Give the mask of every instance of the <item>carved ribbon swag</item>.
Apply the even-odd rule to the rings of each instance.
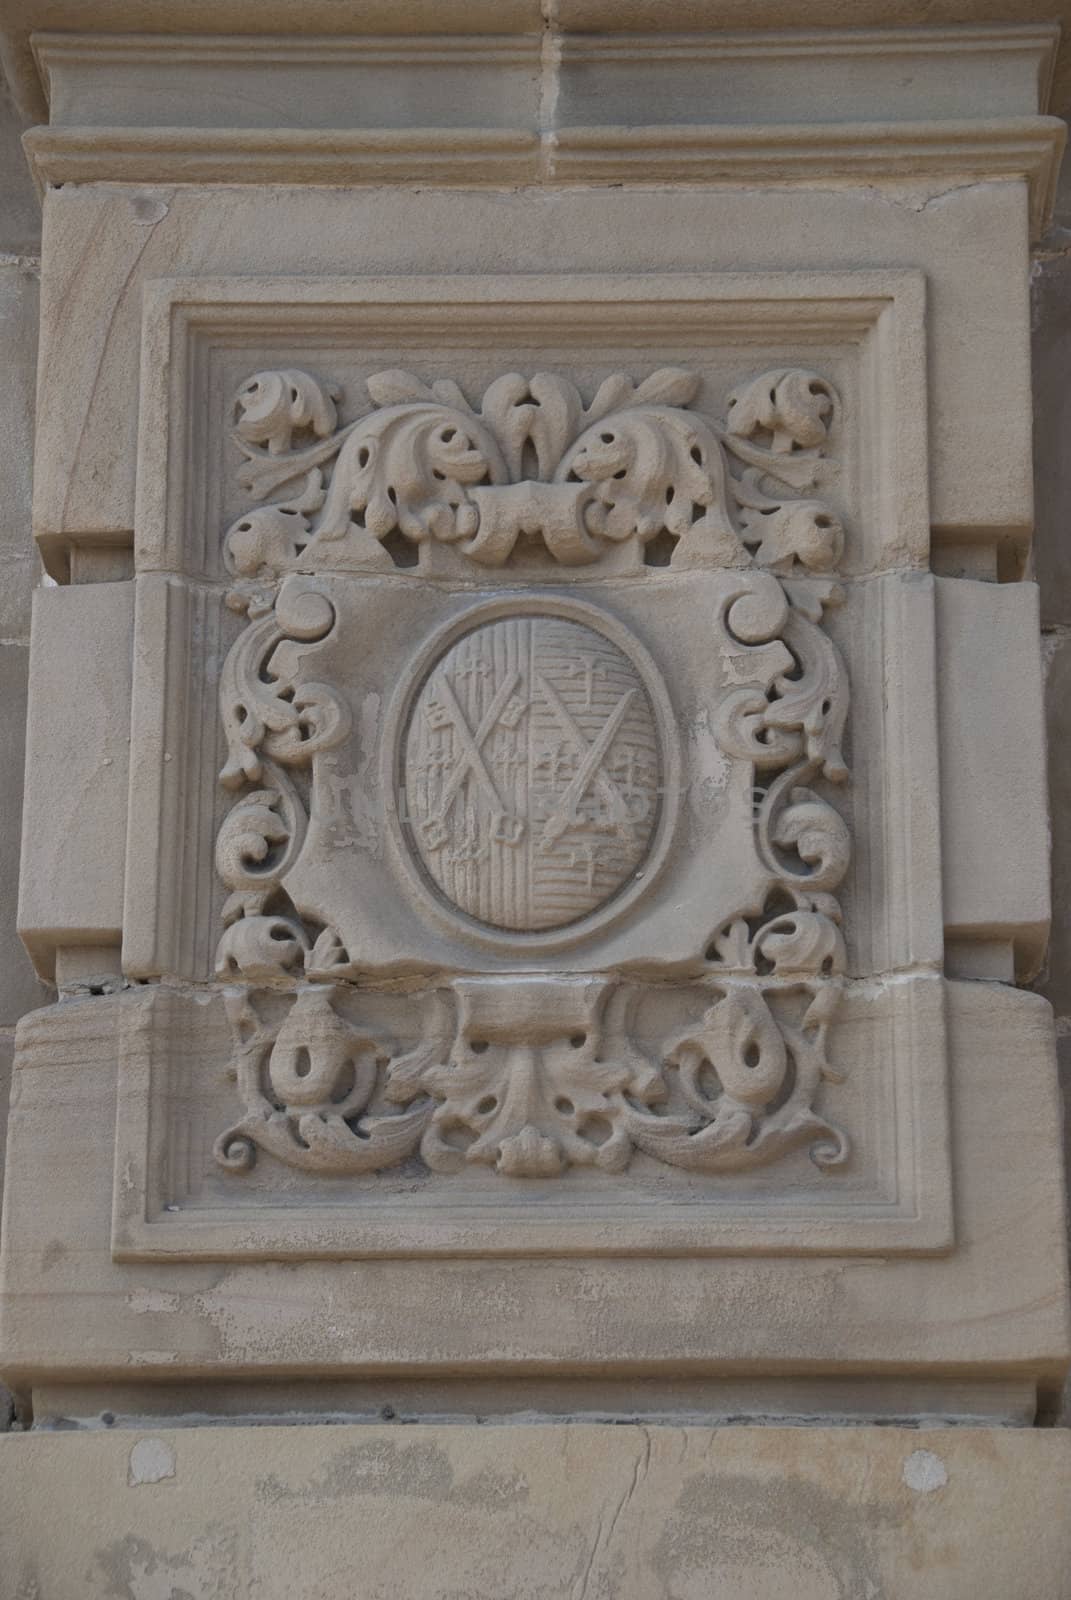
[[[495,379],[474,408],[456,384],[387,371],[366,380],[370,406],[339,427],[336,390],[301,372],[256,373],[237,395],[236,437],[245,458],[239,479],[259,499],[291,484],[291,497],[246,511],[226,532],[223,553],[236,583],[229,602],[249,620],[226,660],[220,693],[228,756],[220,780],[237,797],[217,836],[216,867],[228,891],[216,967],[225,980],[242,1119],[217,1140],[217,1159],[230,1171],[248,1170],[260,1149],[306,1171],[365,1174],[417,1156],[436,1173],[480,1163],[510,1177],[551,1177],[571,1165],[621,1172],[635,1152],[705,1174],[742,1170],[807,1143],[820,1166],[845,1160],[847,1140],[813,1108],[821,1081],[835,1079],[826,1048],[846,960],[836,891],[849,865],[849,829],[816,785],[845,782],[846,671],[822,618],[842,597],[833,575],[843,547],[843,525],[827,503],[812,497],[839,402],[829,382],[814,372],[778,368],[739,386],[719,424],[688,409],[701,387],[696,373],[666,367],[638,384],[621,374],[606,378],[587,405],[572,382],[551,373]],[[700,1015],[653,1050],[636,1044],[634,1019],[643,986],[605,978],[456,978],[434,993],[424,1042],[410,1050],[353,1025],[345,985],[358,977],[336,934],[297,915],[281,884],[305,842],[308,775],[316,756],[347,738],[350,710],[333,686],[305,678],[302,648],[331,634],[337,614],[317,571],[389,571],[412,566],[403,549],[444,546],[482,567],[500,567],[537,548],[565,568],[593,564],[615,550],[669,547],[669,566],[723,568],[735,574],[712,625],[712,646],[743,668],[714,711],[720,748],[754,771],[756,847],[770,884],[766,904],[732,916],[697,954]]]

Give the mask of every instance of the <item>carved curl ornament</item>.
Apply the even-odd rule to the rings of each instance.
[[[227,657],[220,690],[228,757],[220,780],[236,797],[217,837],[216,867],[228,891],[216,964],[226,992],[242,1118],[217,1140],[217,1159],[230,1171],[248,1170],[260,1149],[304,1171],[357,1175],[416,1158],[442,1174],[476,1163],[511,1177],[553,1177],[572,1165],[620,1173],[636,1152],[699,1174],[745,1170],[806,1144],[821,1167],[845,1161],[847,1139],[814,1108],[822,1080],[837,1081],[827,1050],[846,960],[836,891],[849,865],[849,829],[819,788],[848,778],[841,744],[849,700],[845,666],[821,622],[842,597],[833,576],[844,544],[839,518],[813,491],[839,400],[824,377],[795,369],[771,370],[738,388],[720,425],[688,409],[700,386],[696,374],[670,367],[637,384],[621,374],[605,379],[588,405],[568,379],[546,374],[497,378],[474,408],[455,383],[391,371],[367,379],[370,408],[339,428],[335,392],[303,372],[257,373],[236,399],[242,485],[261,499],[290,484],[291,496],[246,512],[226,531],[225,562],[236,583],[229,601],[249,622]],[[752,772],[755,850],[770,888],[763,907],[747,906],[712,930],[689,978],[686,1022],[652,1047],[634,1023],[646,987],[660,980],[656,950],[640,975],[446,972],[424,992],[425,1035],[414,1049],[352,1023],[362,979],[336,931],[297,912],[283,885],[305,842],[318,758],[350,735],[349,701],[336,685],[308,679],[304,656],[339,625],[327,573],[421,572],[406,552],[435,544],[482,568],[522,565],[537,551],[556,568],[592,567],[622,549],[638,553],[640,582],[662,583],[659,566],[717,569],[727,574],[709,645],[727,665],[725,690],[711,713],[722,755]],[[511,589],[517,606],[445,644],[417,692],[399,749],[413,811],[406,827],[414,866],[450,910],[507,938],[584,922],[642,875],[660,824],[664,769],[654,686],[627,646],[543,604],[536,583]],[[668,552],[657,564],[642,560],[647,546]]]

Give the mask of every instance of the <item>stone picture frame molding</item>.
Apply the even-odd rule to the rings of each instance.
[[[201,662],[227,646],[218,635],[224,572],[208,560],[220,531],[192,502],[206,449],[208,363],[214,347],[255,351],[271,341],[316,347],[392,348],[468,348],[495,353],[525,340],[585,349],[650,348],[653,366],[665,344],[753,346],[762,362],[773,345],[793,354],[832,344],[856,352],[860,502],[854,530],[865,538],[841,569],[849,582],[862,579],[873,602],[854,624],[868,630],[880,617],[881,652],[899,665],[887,695],[879,664],[856,679],[860,706],[879,721],[871,761],[872,858],[864,869],[882,888],[862,976],[882,970],[895,973],[884,1000],[868,982],[858,986],[859,1006],[884,1005],[886,1082],[875,1099],[890,1111],[887,1141],[867,1198],[804,1206],[800,1215],[757,1198],[652,1208],[621,1201],[538,1218],[514,1199],[493,1215],[477,1204],[423,1202],[402,1217],[386,1209],[308,1203],[238,1208],[186,1207],[180,1179],[185,1160],[175,1065],[153,1008],[195,1002],[163,986],[123,1004],[112,1250],[115,1260],[314,1259],[683,1255],[942,1254],[953,1244],[940,938],[936,709],[933,702],[934,603],[929,554],[924,275],[901,269],[836,273],[160,279],[145,287],[136,525],[137,611],[124,967],[131,977],[199,978],[201,865],[211,857],[212,821],[203,815],[199,775],[217,767],[214,695]],[[922,857],[928,890],[915,895]],[[145,881],[145,861],[155,862],[156,884]]]

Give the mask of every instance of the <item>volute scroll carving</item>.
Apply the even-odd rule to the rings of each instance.
[[[235,519],[223,538],[232,607],[248,620],[225,663],[219,693],[227,756],[219,779],[234,799],[217,835],[216,869],[228,893],[216,959],[234,1042],[232,1069],[245,1111],[215,1146],[225,1171],[248,1172],[260,1151],[299,1170],[344,1178],[416,1161],[426,1174],[493,1173],[504,1179],[552,1179],[571,1169],[614,1175],[645,1159],[699,1175],[735,1174],[805,1149],[823,1170],[848,1161],[848,1139],[823,1112],[825,1087],[841,1081],[829,1051],[847,963],[838,889],[849,867],[852,836],[833,795],[846,785],[847,670],[825,624],[844,596],[835,576],[846,538],[842,516],[815,494],[841,405],[829,379],[804,369],[774,368],[736,387],[720,422],[691,409],[702,388],[697,373],[665,366],[639,381],[614,374],[587,400],[567,377],[505,373],[473,405],[455,382],[388,370],[367,379],[368,406],[339,426],[340,390],[298,371],[256,373],[235,401],[242,485],[257,498],[290,492]],[[413,648],[404,714],[368,736],[382,751],[379,825],[462,940],[477,923],[493,935],[496,963],[429,957],[413,1003],[424,1019],[421,1040],[404,1044],[360,1023],[362,988],[390,975],[352,960],[343,934],[313,895],[296,905],[288,888],[318,823],[328,762],[351,738],[361,684],[335,682],[323,664],[345,623],[338,588],[384,575],[420,583],[425,551],[436,548],[474,570],[511,568],[525,578]],[[673,683],[659,688],[640,640],[590,600],[563,599],[572,572],[595,573],[615,550],[631,552],[640,595],[684,572],[720,573],[704,636],[720,685],[702,714],[747,806],[756,890],[707,930],[682,973],[663,964],[657,944],[626,964],[598,966],[605,916],[620,904],[640,929],[660,861],[676,848]],[[526,955],[541,937],[575,928],[583,970],[533,971]],[[680,1019],[654,1039],[636,1023],[650,988],[680,983]]]

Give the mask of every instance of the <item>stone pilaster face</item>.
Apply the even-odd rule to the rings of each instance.
[[[883,1382],[907,1381],[902,1412],[1027,1417],[1058,1385],[1068,1357],[1057,1105],[1049,1009],[1014,986],[1038,973],[1049,925],[1037,600],[1027,573],[1031,523],[1027,253],[1050,204],[1063,126],[1044,111],[1057,40],[1051,26],[648,38],[525,28],[512,33],[357,39],[39,34],[33,50],[53,119],[27,138],[46,207],[34,526],[56,586],[37,595],[19,928],[61,1001],[24,1021],[13,1097],[1,1328],[5,1368],[20,1386],[211,1385],[422,1383],[452,1372],[477,1386],[569,1375],[753,1385],[753,1409],[777,1412],[805,1379],[822,1409],[861,1372],[852,1407],[877,1411]]]

